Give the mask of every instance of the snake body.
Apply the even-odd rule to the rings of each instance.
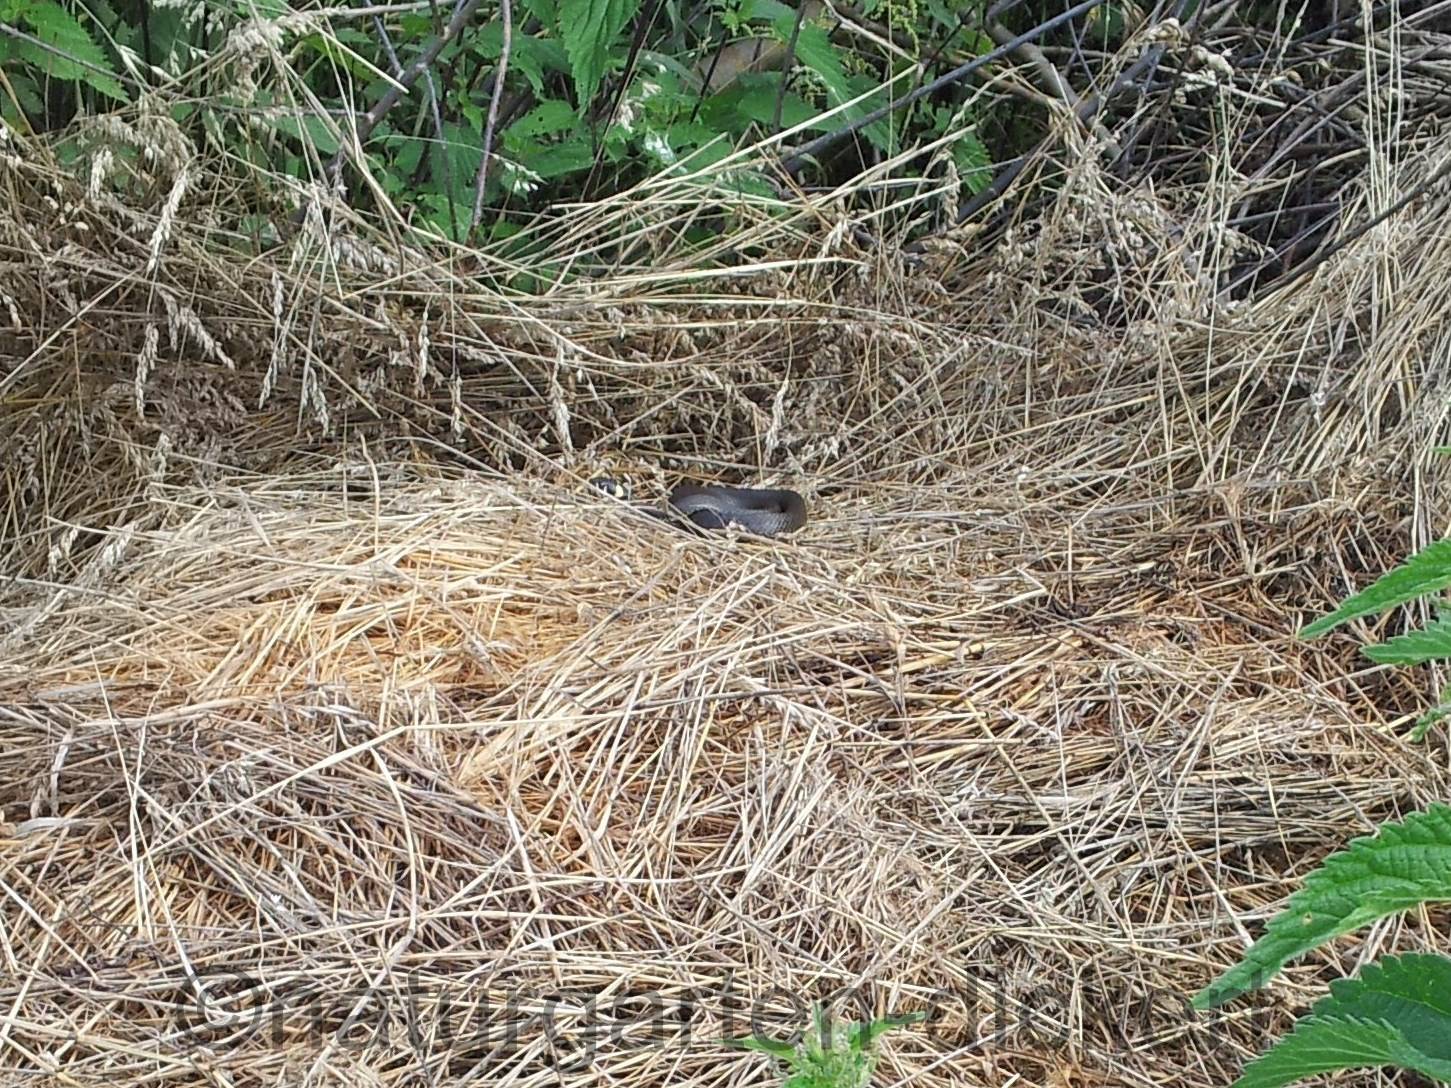
[[[681,484],[670,493],[666,511],[648,511],[658,517],[686,520],[698,529],[723,529],[733,525],[760,536],[777,536],[801,528],[807,520],[806,502],[800,494],[791,490],[741,488],[722,485]],[[595,486],[623,498],[626,490],[611,479],[592,480]]]

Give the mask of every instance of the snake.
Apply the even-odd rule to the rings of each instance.
[[[804,497],[792,490],[745,488],[722,485],[681,484],[670,492],[665,510],[647,509],[647,513],[657,517],[687,523],[699,529],[724,529],[733,525],[757,535],[771,537],[795,531],[806,523],[807,511]],[[592,485],[618,498],[628,498],[628,489],[609,477],[591,480]]]

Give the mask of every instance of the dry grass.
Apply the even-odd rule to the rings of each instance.
[[[219,252],[213,219],[225,181],[157,156],[155,186],[128,203],[71,192],[41,156],[10,162],[0,225],[4,302],[13,314],[0,397],[0,806],[0,1071],[5,1083],[321,1085],[765,1083],[763,1063],[719,1047],[753,1001],[778,1018],[809,998],[861,986],[876,1010],[920,1008],[939,993],[940,1023],[888,1036],[878,1084],[1221,1086],[1335,974],[1389,948],[1451,948],[1431,911],[1389,921],[1297,966],[1267,992],[1215,1016],[1189,1017],[1181,1002],[1229,963],[1317,860],[1383,820],[1448,794],[1446,746],[1400,740],[1426,693],[1425,677],[1365,667],[1348,638],[1296,643],[1298,624],[1439,532],[1446,483],[1428,448],[1445,424],[1447,236],[1437,206],[1414,206],[1283,295],[1235,306],[1212,297],[1198,271],[1220,248],[1231,187],[1127,198],[1084,160],[1053,207],[991,255],[947,242],[910,275],[884,254],[855,250],[832,201],[749,228],[783,260],[708,276],[640,261],[546,299],[508,299],[454,259],[436,263],[342,221],[257,262]],[[680,475],[787,482],[808,493],[814,520],[789,543],[687,538],[587,491],[582,481],[601,467],[639,474],[643,493]],[[577,213],[665,229],[692,194],[683,185]],[[1110,329],[1091,320],[1095,262],[1110,244],[1134,320]],[[1365,211],[1388,203],[1440,161],[1434,145],[1368,181]],[[683,1002],[669,1023],[628,1024]],[[602,1038],[573,1064],[591,1023]]]

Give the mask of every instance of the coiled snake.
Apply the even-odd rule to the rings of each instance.
[[[733,525],[757,535],[771,537],[791,532],[802,527],[807,519],[805,499],[796,492],[784,489],[759,489],[714,485],[681,484],[670,492],[665,510],[646,509],[650,515],[679,522],[683,520],[698,529],[723,529]],[[591,481],[592,485],[618,498],[629,499],[628,489],[611,478],[598,478]]]

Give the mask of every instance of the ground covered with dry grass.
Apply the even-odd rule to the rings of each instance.
[[[877,1084],[1223,1086],[1335,976],[1388,949],[1451,949],[1444,914],[1412,912],[1299,963],[1264,992],[1214,1014],[1190,1014],[1186,999],[1234,960],[1314,864],[1350,839],[1449,792],[1446,743],[1402,739],[1432,687],[1426,675],[1368,667],[1350,634],[1301,644],[1297,626],[1442,532],[1446,473],[1432,451],[1448,416],[1445,199],[1427,195],[1282,290],[1234,303],[1214,293],[1203,269],[1232,255],[1224,222],[1231,184],[1127,196],[1085,159],[1050,205],[990,250],[949,235],[914,264],[854,242],[831,198],[754,228],[778,259],[704,275],[667,255],[533,299],[492,290],[476,254],[421,252],[345,218],[306,216],[287,245],[259,260],[218,248],[215,209],[236,195],[202,172],[155,155],[155,184],[124,201],[67,183],[43,155],[10,155],[1,203],[5,320],[0,408],[0,1078],[6,1083],[157,1085],[768,1084],[765,1060],[719,1045],[758,1022],[783,1034],[813,998],[936,1017],[886,1037]],[[682,478],[793,485],[809,497],[811,522],[789,541],[686,537],[587,488],[603,470],[630,477],[643,500]],[[1440,164],[1435,141],[1371,170],[1347,222],[1376,213]],[[576,215],[662,230],[695,190],[662,186]]]

